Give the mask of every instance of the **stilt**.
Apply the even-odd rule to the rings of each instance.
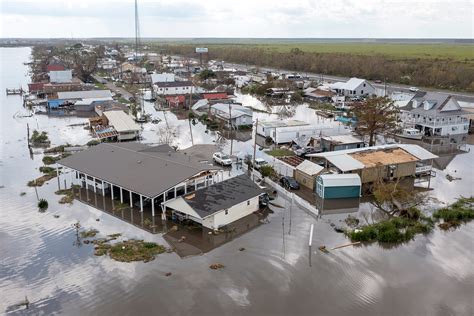
[[[60,190],[60,176],[58,164],[56,162],[56,170],[58,182],[58,190]]]
[[[151,201],[152,205],[152,215],[154,218],[155,214],[155,200],[154,197]]]
[[[101,179],[102,183],[101,181],[102,185],[102,195],[105,196],[105,190],[104,181],[102,180]]]
[[[121,186],[120,189],[120,201],[123,205],[123,190]]]
[[[144,196],[140,195],[140,212],[143,212],[143,197]]]
[[[110,184],[111,190],[111,198],[113,202],[114,198],[113,184]]]
[[[93,177],[93,188],[95,194],[97,190],[96,185],[96,178]]]
[[[129,191],[130,200],[130,204],[129,202],[131,208],[133,208],[132,193],[132,191]]]

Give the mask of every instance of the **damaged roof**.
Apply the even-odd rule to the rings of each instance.
[[[182,197],[182,198],[190,207],[194,209],[201,218],[207,217],[213,214],[226,209],[260,195],[265,192],[257,186],[247,175],[240,175],[193,192]]]

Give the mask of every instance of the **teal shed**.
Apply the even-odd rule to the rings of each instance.
[[[316,179],[316,192],[321,198],[325,199],[348,198],[352,198],[359,197],[361,193],[361,180],[358,174],[350,173],[352,174],[325,174],[319,175]]]

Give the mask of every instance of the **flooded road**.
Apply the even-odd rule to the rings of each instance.
[[[77,201],[70,205],[59,205],[55,178],[38,189],[38,195],[49,200],[49,208],[43,213],[38,212],[35,190],[26,186],[27,181],[39,176],[42,154],[29,155],[26,143],[26,125],[48,131],[53,146],[66,143],[83,144],[92,139],[87,130],[66,125],[86,122],[84,118],[50,118],[42,114],[22,119],[16,114],[23,110],[20,96],[5,96],[5,88],[25,86],[28,80],[23,62],[28,61],[30,48],[0,48],[1,69],[0,198],[0,313],[12,314],[123,315],[161,314],[228,315],[250,314],[263,315],[474,315],[474,269],[474,223],[468,224],[452,232],[444,232],[437,229],[427,236],[419,236],[408,244],[390,248],[373,245],[343,248],[324,255],[316,248],[321,245],[333,247],[349,241],[341,234],[336,233],[329,224],[344,219],[348,214],[331,214],[316,218],[279,196],[274,202],[284,208],[273,206],[264,223],[202,255],[182,258],[177,253],[166,253],[147,263],[120,263],[105,257],[94,257],[92,246],[78,242],[73,226],[78,220],[84,228],[96,228],[101,236],[120,232],[126,238],[139,238],[168,245],[162,234],[152,234],[109,214]],[[460,195],[473,195],[473,151],[471,146],[471,152],[448,158],[431,183],[433,195],[443,202],[451,202]],[[191,145],[188,120],[179,120],[171,113],[153,112],[152,116],[167,116],[168,123],[177,127],[177,145],[182,148]],[[192,126],[194,143],[219,143],[228,153],[231,142],[222,138],[199,123]],[[157,125],[144,125],[143,142],[158,143],[157,132],[163,122]],[[250,152],[251,142],[233,142],[234,152]],[[308,248],[310,224],[315,224],[312,252]],[[444,176],[449,173],[458,175],[463,179],[450,182]],[[212,263],[221,263],[226,267],[216,271],[208,268]],[[298,107],[295,115],[307,116],[307,107]],[[29,309],[18,305],[26,296],[30,303]]]

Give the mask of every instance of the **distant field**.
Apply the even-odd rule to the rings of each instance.
[[[294,43],[288,44],[284,43],[266,44],[254,44],[235,44],[239,47],[260,48],[270,51],[283,52],[290,52],[292,49],[297,48],[305,52],[320,53],[343,53],[369,56],[380,55],[396,59],[409,59],[414,58],[433,59],[437,58],[442,59],[450,59],[460,61],[468,60],[474,62],[474,45],[466,44],[409,44],[387,43],[319,43]],[[233,44],[208,44],[209,48],[216,47],[228,47]]]

